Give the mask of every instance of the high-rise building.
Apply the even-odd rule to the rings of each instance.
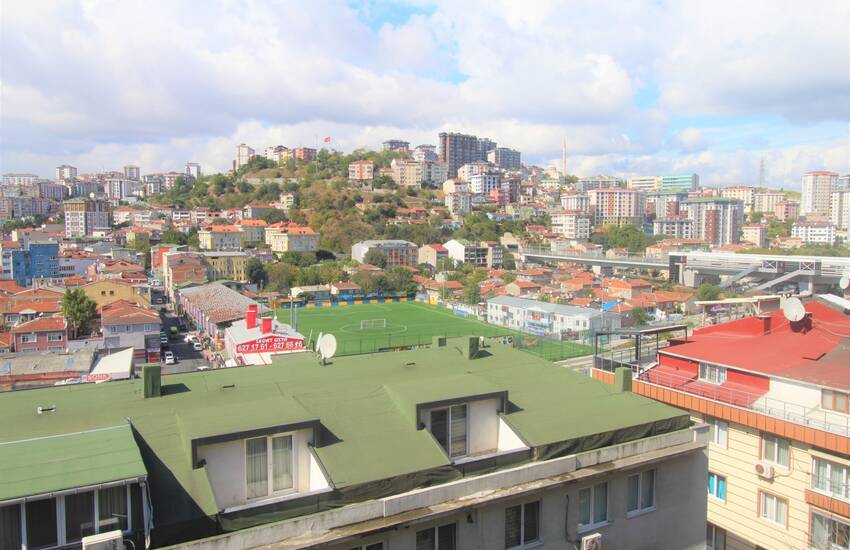
[[[406,141],[395,139],[390,139],[382,143],[382,151],[403,152],[405,153],[409,152],[409,148],[410,144]]]
[[[754,194],[754,211],[764,213],[773,212],[775,209],[777,204],[785,200],[785,194],[780,191],[764,191],[762,192],[758,192]]]
[[[2,176],[3,186],[29,186],[34,184],[39,179],[36,174],[22,173],[7,173]]]
[[[695,197],[683,201],[680,205],[681,210],[693,223],[693,237],[718,246],[738,243],[744,216],[743,203],[739,200],[720,197]]]
[[[699,185],[699,176],[696,174],[688,174],[684,175],[674,175],[662,176],[661,190],[668,191],[693,191],[697,189]]]
[[[24,249],[11,251],[11,276],[20,286],[30,286],[34,279],[58,279],[59,275],[59,245],[55,243],[41,242],[43,243],[28,243]]]
[[[661,176],[635,176],[627,179],[627,188],[641,190],[647,192],[655,192],[661,190],[662,180]]]
[[[585,240],[590,238],[592,224],[591,215],[583,211],[573,210],[556,211],[551,214],[551,220],[552,230],[567,239],[574,240]]]
[[[133,165],[124,166],[124,177],[129,180],[136,181],[140,181],[140,170],[139,166]]]
[[[458,169],[465,164],[476,162],[486,162],[488,151],[496,147],[496,143],[486,138],[479,138],[473,135],[441,132],[439,136],[439,160],[448,164],[448,177],[452,178],[457,176]]]
[[[799,239],[805,244],[830,246],[835,244],[836,238],[836,226],[829,222],[825,221],[797,221],[792,225],[791,236]]]
[[[73,199],[64,202],[63,207],[65,219],[66,238],[73,238],[90,236],[97,231],[111,231],[111,209],[108,202],[82,199]]]
[[[644,213],[644,196],[642,192],[633,189],[611,188],[592,189],[588,192],[589,198],[590,210],[594,217],[595,224],[599,226],[606,225],[614,225],[641,224]]]
[[[824,219],[828,219],[830,214],[830,205],[832,197],[832,193],[836,190],[838,183],[838,174],[834,172],[824,171],[813,171],[805,174],[802,178],[802,193],[800,214],[804,216]]]
[[[418,145],[414,150],[412,154],[413,159],[420,162],[425,161],[438,161],[438,156],[436,152],[436,146],[432,145]]]
[[[756,247],[763,248],[767,246],[766,230],[766,226],[761,224],[749,224],[742,227],[742,239],[747,242],[754,244]]]
[[[195,179],[202,176],[201,165],[198,163],[193,162],[189,162],[186,166],[186,175],[187,175]]]
[[[501,147],[497,147],[487,152],[487,160],[501,169],[511,171],[519,171],[521,168],[521,152],[509,148]]]
[[[831,197],[830,220],[840,231],[846,231],[850,230],[850,189],[844,189],[833,192]]]
[[[799,202],[784,200],[779,202],[778,202],[774,208],[773,212],[777,219],[781,221],[785,221],[798,218],[800,215],[800,207]]]
[[[236,147],[236,157],[234,161],[234,169],[237,169],[248,164],[255,156],[255,150],[247,145],[243,143]]]
[[[69,165],[61,165],[56,168],[56,180],[74,180],[77,176],[77,168],[73,166]]]
[[[583,192],[589,191],[593,189],[597,189],[618,188],[622,186],[622,180],[613,176],[597,175],[581,178],[576,184],[576,190]]]
[[[754,187],[750,186],[734,186],[721,189],[721,196],[723,197],[735,199],[742,201],[746,211],[751,211],[754,207],[755,197],[756,191]]]
[[[653,235],[665,235],[672,238],[681,239],[693,239],[693,221],[683,215],[678,216],[658,217],[653,220]]]
[[[123,200],[132,194],[132,183],[129,179],[117,178],[110,178],[106,180],[104,187],[105,193],[108,198],[112,200]]]

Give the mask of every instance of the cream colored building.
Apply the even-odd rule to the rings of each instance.
[[[215,225],[198,231],[199,246],[201,250],[239,250],[242,246],[242,240],[243,234],[240,227],[232,225]]]
[[[265,228],[265,241],[269,246],[273,252],[281,253],[290,251],[295,252],[316,252],[319,248],[320,234],[308,227],[286,222],[271,225]]]

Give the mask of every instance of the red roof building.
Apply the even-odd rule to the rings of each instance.
[[[16,352],[33,352],[46,351],[63,352],[67,350],[68,332],[68,326],[64,317],[58,316],[56,317],[41,317],[14,327],[11,331],[14,335]]]

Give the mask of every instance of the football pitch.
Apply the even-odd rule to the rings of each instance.
[[[297,330],[311,341],[315,341],[319,333],[331,333],[336,337],[338,344],[337,355],[347,355],[372,352],[399,347],[430,344],[435,336],[457,337],[474,335],[487,337],[513,336],[530,345],[522,346],[526,351],[554,360],[584,355],[592,352],[593,347],[573,342],[560,342],[545,340],[505,328],[481,322],[473,318],[465,318],[454,314],[446,308],[415,302],[399,302],[393,303],[338,306],[327,308],[297,308]],[[291,322],[289,309],[279,309],[276,313],[278,320],[285,323]]]

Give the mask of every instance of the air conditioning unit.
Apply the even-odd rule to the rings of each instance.
[[[581,550],[602,550],[602,533],[595,533],[581,538]]]
[[[764,479],[771,480],[774,478],[775,472],[774,466],[770,463],[765,461],[761,461],[756,463],[754,469],[758,476]]]
[[[82,550],[124,550],[123,535],[120,529],[99,534],[83,537],[82,542]]]

